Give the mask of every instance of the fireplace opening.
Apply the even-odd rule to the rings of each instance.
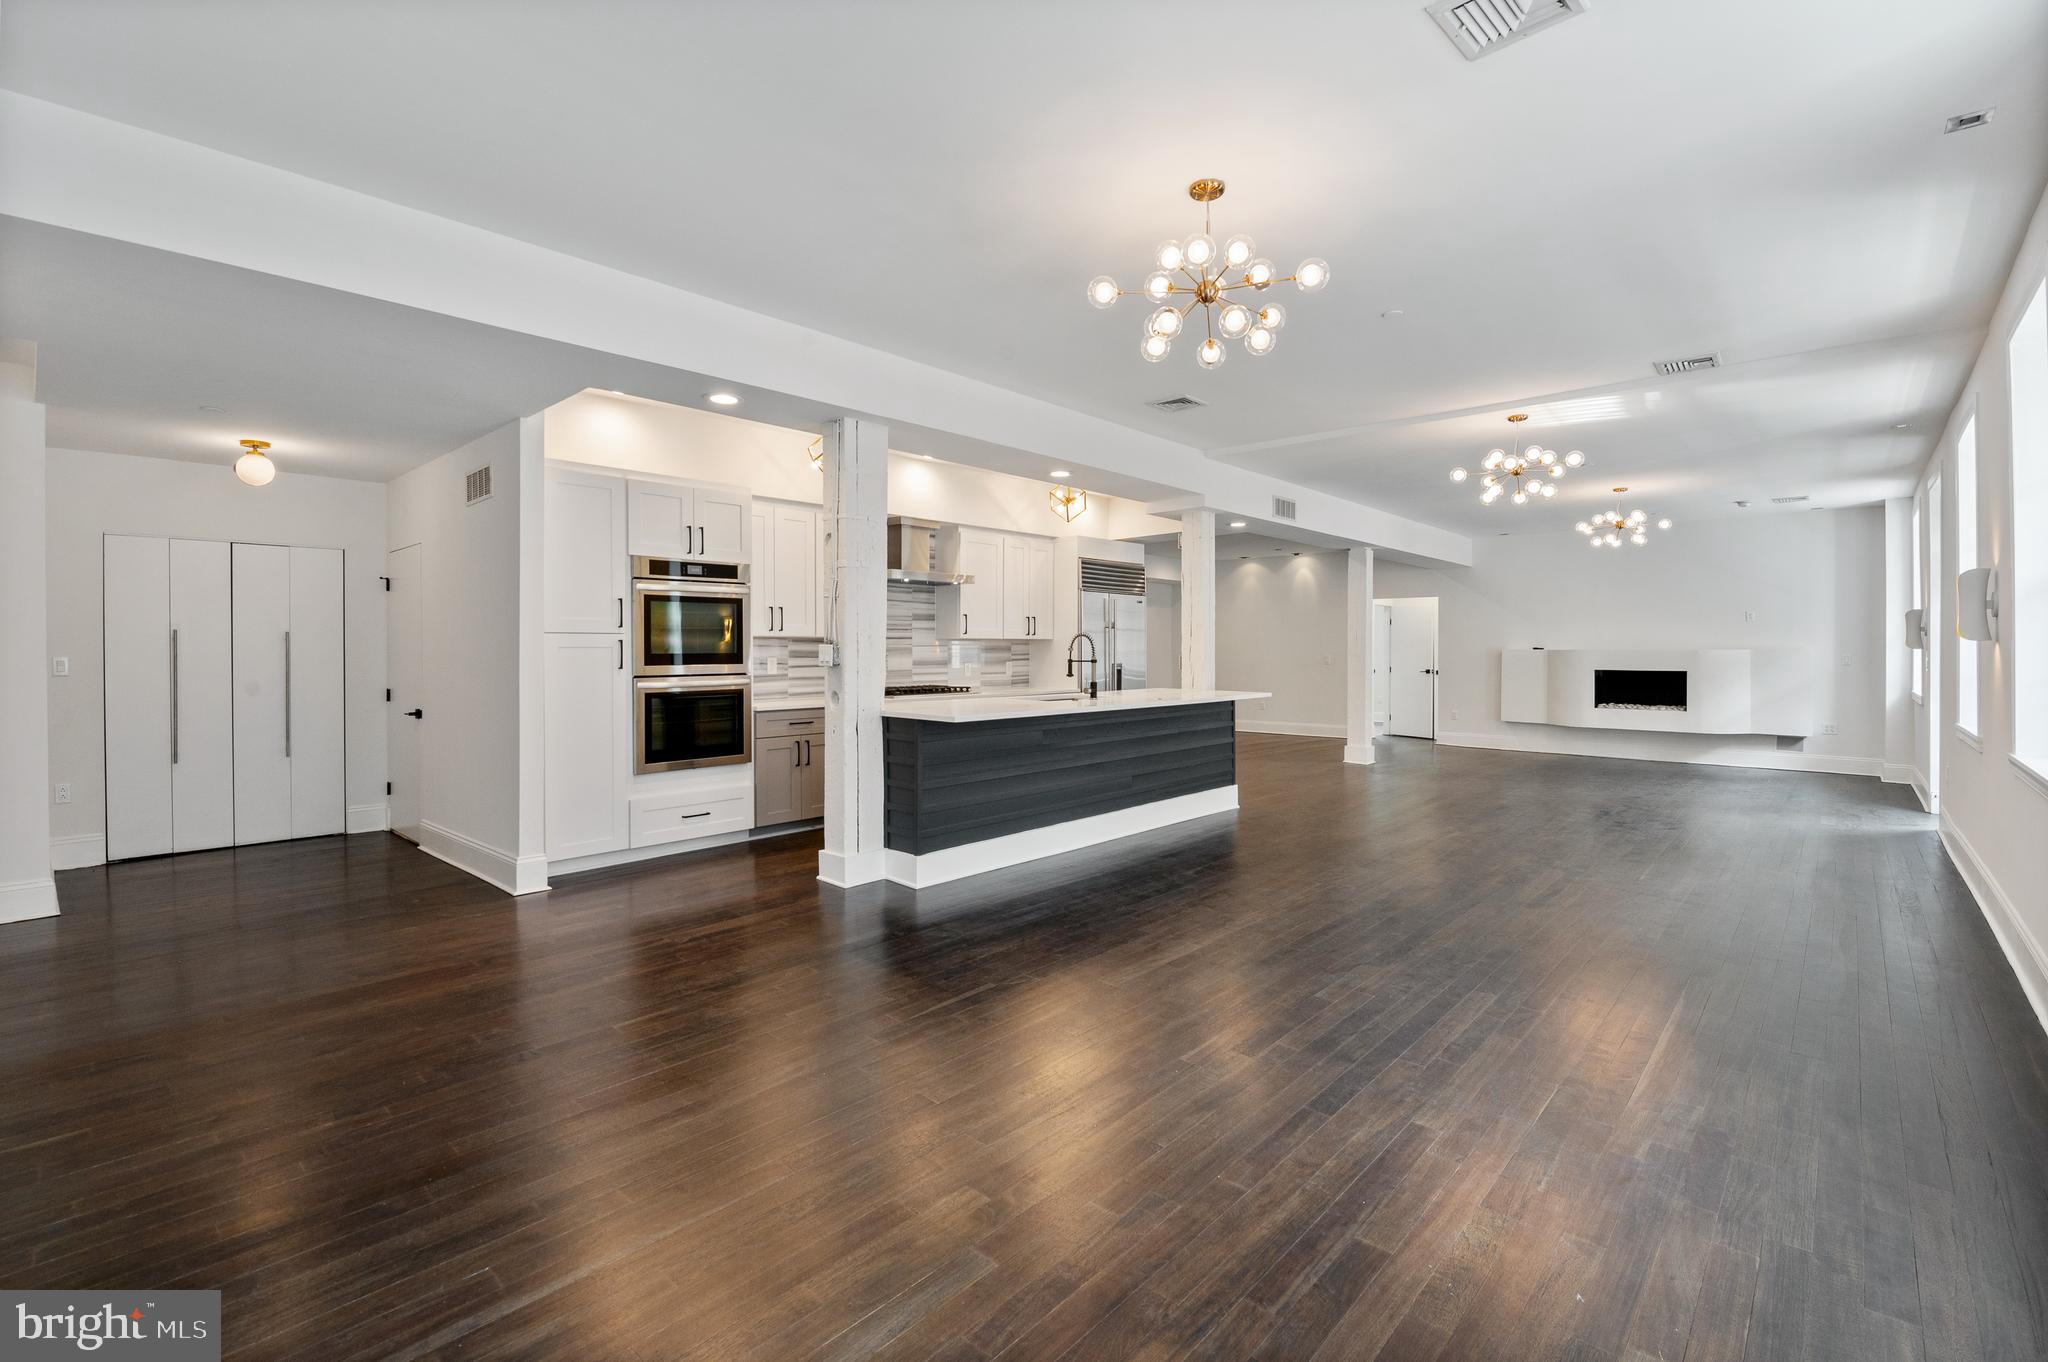
[[[1594,705],[1596,709],[1668,711],[1685,711],[1687,707],[1687,673],[1682,670],[1617,670],[1596,669],[1594,673]]]

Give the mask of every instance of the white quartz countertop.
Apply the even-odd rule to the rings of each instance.
[[[1104,692],[1092,700],[1081,692],[885,698],[881,712],[884,717],[951,723],[980,722],[1029,717],[1231,702],[1268,698],[1271,693],[1153,688]]]
[[[753,706],[754,712],[769,712],[823,709],[825,702],[823,695],[779,697],[755,700]]]

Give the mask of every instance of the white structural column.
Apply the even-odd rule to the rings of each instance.
[[[851,886],[883,879],[884,765],[881,708],[886,671],[886,584],[887,426],[845,417],[826,425],[823,445],[824,507],[830,617],[826,625],[837,655],[826,671],[826,737],[824,847],[819,856],[819,878],[834,885]]]
[[[34,370],[28,346],[8,341],[0,358],[0,923],[54,915],[59,910],[51,871],[47,672],[44,657],[47,635],[44,408],[34,401]]]
[[[1211,690],[1216,688],[1216,550],[1215,511],[1205,509],[1190,509],[1180,513],[1181,584],[1180,619],[1181,686],[1188,689]]]
[[[1374,551],[1371,547],[1354,547],[1348,551],[1345,606],[1346,626],[1346,742],[1344,761],[1349,764],[1374,764],[1373,740],[1373,677],[1376,664],[1373,635]]]

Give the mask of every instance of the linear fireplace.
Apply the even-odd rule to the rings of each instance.
[[[1601,709],[1672,711],[1684,712],[1687,708],[1687,672],[1681,670],[1594,669],[1594,708]]]

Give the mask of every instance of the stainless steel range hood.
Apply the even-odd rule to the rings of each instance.
[[[906,517],[891,516],[887,521],[887,580],[893,583],[937,585],[970,585],[974,580],[972,576],[949,571],[938,560],[937,533],[941,526],[937,523]]]

